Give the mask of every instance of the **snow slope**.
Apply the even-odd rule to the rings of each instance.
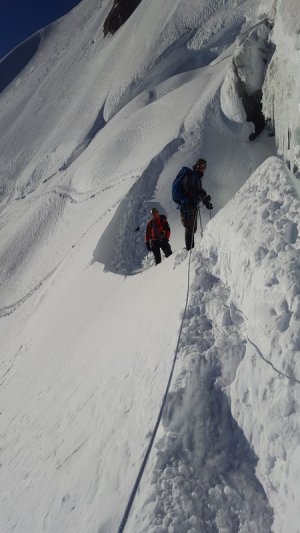
[[[103,39],[102,26],[111,5],[110,1],[83,0],[73,11],[41,32],[36,50],[28,62],[28,41],[12,52],[23,68],[1,93],[1,212],[0,216],[1,306],[0,413],[1,498],[0,529],[4,532],[114,532],[118,528],[160,408],[176,346],[180,324],[184,320],[179,354],[163,420],[126,528],[132,532],[298,532],[299,494],[297,483],[300,461],[297,445],[299,437],[299,204],[296,180],[276,153],[275,140],[264,131],[253,144],[247,141],[253,126],[246,121],[233,72],[233,58],[244,58],[243,71],[256,81],[254,64],[261,59],[258,36],[266,17],[276,17],[274,29],[266,39],[277,39],[276,51],[266,71],[264,99],[276,89],[272,63],[284,45],[278,29],[284,17],[271,1],[169,0],[141,4],[115,36]],[[201,155],[209,160],[204,185],[214,202],[213,220],[201,209],[204,236],[197,232],[196,247],[192,254],[190,296],[186,316],[182,315],[186,298],[189,258],[183,247],[183,229],[170,193],[173,177],[183,164],[190,165]],[[145,225],[153,203],[166,213],[171,225],[173,255],[155,269],[142,241]],[[278,132],[287,115],[277,112],[274,131]],[[292,74],[296,59],[293,54],[285,67]],[[0,62],[0,73],[7,75],[7,61]],[[298,7],[290,0],[290,10]]]

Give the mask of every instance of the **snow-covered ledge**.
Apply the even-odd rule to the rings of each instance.
[[[289,172],[284,163],[277,157],[271,157],[264,162],[223,210],[218,213],[207,227],[203,241],[204,252],[215,264],[213,272],[228,287],[234,303],[244,320],[246,352],[230,388],[232,413],[259,457],[257,471],[274,511],[274,531],[296,533],[300,510],[299,466],[300,412],[300,228],[299,220],[300,202],[293,187]]]

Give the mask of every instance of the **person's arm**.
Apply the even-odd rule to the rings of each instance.
[[[201,187],[201,189],[199,191],[199,199],[202,200],[206,198],[208,196],[206,191]]]
[[[213,209],[213,204],[211,202],[211,196],[206,193],[207,192],[203,190],[204,194],[205,193],[201,200],[203,204],[206,208],[210,210]]]
[[[165,237],[166,237],[168,241],[170,238],[171,233],[169,224],[167,220],[167,219],[166,217],[164,221],[164,225],[163,228],[164,226]]]
[[[148,251],[151,251],[151,242],[150,244],[151,236],[151,226],[150,222],[151,222],[150,220],[147,224],[145,238],[145,244]]]

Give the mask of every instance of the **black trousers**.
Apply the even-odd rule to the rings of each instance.
[[[169,257],[172,253],[172,251],[168,240],[166,238],[159,241],[160,240],[151,240],[151,248],[154,255],[156,265],[160,263],[161,263],[161,251],[159,250],[162,250],[165,256],[165,257]]]
[[[197,216],[198,210],[197,206],[192,205],[188,205],[185,209],[181,208],[181,220],[183,225],[185,229],[185,239],[186,249],[189,250],[194,247],[194,234],[197,229]]]

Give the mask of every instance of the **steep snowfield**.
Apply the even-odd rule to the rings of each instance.
[[[273,32],[268,36],[263,20],[276,14],[272,1],[172,0],[142,3],[115,36],[103,39],[102,26],[111,5],[110,1],[83,0],[73,11],[26,42],[0,63],[0,74],[8,81],[12,60],[24,67],[1,94],[1,178],[0,253],[1,268],[0,451],[0,531],[21,533],[60,532],[108,533],[117,531],[159,411],[171,367],[182,318],[183,330],[175,373],[162,422],[126,530],[135,533],[256,532],[299,533],[299,397],[300,375],[299,203],[296,180],[275,153],[274,139],[264,131],[253,144],[247,141],[253,126],[245,121],[233,65],[233,57],[248,83],[262,83],[264,73],[262,43],[277,41],[275,55],[281,53],[282,39],[279,32],[282,16],[280,2]],[[187,290],[189,256],[183,248],[183,228],[170,194],[172,180],[181,165],[190,165],[201,155],[209,161],[203,184],[214,200],[213,218],[202,208],[203,238],[197,232],[196,249],[192,252],[190,297],[186,315],[182,316]],[[143,238],[150,207],[153,203],[166,213],[171,225],[173,255],[155,269],[152,257],[146,255]],[[266,98],[271,102],[271,88],[277,98],[272,59],[266,74]],[[280,128],[288,115],[278,112],[274,126]],[[293,55],[285,67],[290,74],[297,60]],[[260,76],[254,67],[259,60]]]

